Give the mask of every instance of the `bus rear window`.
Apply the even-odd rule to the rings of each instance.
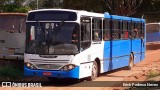
[[[51,10],[53,11],[43,11],[33,12],[29,13],[27,20],[30,21],[73,21],[77,20],[77,14],[75,12],[61,11],[55,11]]]

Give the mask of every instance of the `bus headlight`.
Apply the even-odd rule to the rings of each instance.
[[[32,64],[27,62],[26,64],[25,62],[25,66],[30,69],[38,69]]]
[[[66,71],[68,71],[73,69],[77,66],[73,64],[69,64],[64,66],[59,70]]]

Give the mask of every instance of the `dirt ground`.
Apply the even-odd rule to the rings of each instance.
[[[155,71],[160,72],[160,44],[158,43],[155,44],[149,43],[147,47],[146,55],[145,60],[144,60],[141,62],[135,65],[134,66],[131,70],[126,69],[124,68],[116,70],[109,72],[103,74],[94,81],[146,81],[147,75],[150,71]],[[0,90],[12,90],[10,89],[15,90],[113,90],[126,89],[122,87],[121,88],[113,87],[67,87],[69,86],[65,87],[59,87],[59,86],[57,87],[53,85],[50,85],[48,86],[36,88],[5,88],[6,87],[0,88]],[[160,78],[158,78],[157,81],[160,81]],[[80,82],[79,84],[81,84]],[[160,86],[159,87],[160,89]]]

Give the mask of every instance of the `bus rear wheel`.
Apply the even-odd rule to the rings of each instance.
[[[90,81],[95,80],[97,78],[98,74],[98,66],[96,61],[94,61],[92,66],[92,70],[91,75],[88,79]]]
[[[133,68],[134,62],[134,56],[131,52],[130,57],[128,68],[130,69]]]

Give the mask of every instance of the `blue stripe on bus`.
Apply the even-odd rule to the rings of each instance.
[[[145,55],[145,44],[143,47],[142,42],[142,40],[140,39],[130,39],[128,40],[122,40],[106,41],[104,44],[104,56],[103,54],[104,58],[103,69],[105,71],[107,71],[115,69],[126,66],[128,66],[130,57],[130,53],[133,52],[134,54],[134,62],[135,64],[139,62],[144,59]]]
[[[111,15],[112,19],[115,20],[115,19],[120,20],[124,20],[131,21],[131,18],[129,17],[120,16],[116,15]]]
[[[129,57],[131,50],[131,43],[130,45],[131,41],[132,40],[115,40],[113,41],[106,41],[104,45],[104,59],[112,59],[110,60],[106,60],[104,61],[103,70],[106,71],[112,70],[118,68],[126,66],[128,66],[130,55]],[[116,58],[117,57],[119,58]]]
[[[64,78],[74,78],[78,79],[79,77],[79,67],[77,67],[70,71],[62,71],[56,70],[58,71],[54,70],[34,70],[30,69],[25,66],[24,67],[24,75],[29,76],[46,76],[42,74],[45,72],[49,72],[53,74],[52,75],[47,77],[51,77]]]

